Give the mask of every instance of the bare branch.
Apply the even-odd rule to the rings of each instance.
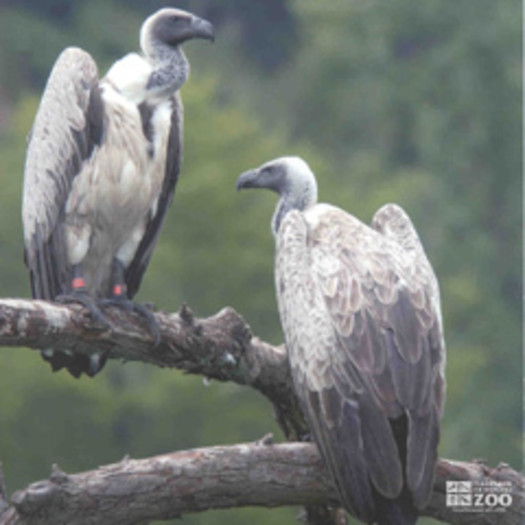
[[[306,505],[310,524],[341,523],[328,506],[328,495],[332,493],[314,445],[295,443],[275,446],[245,445],[194,450],[143,460],[129,460],[93,471],[69,476],[55,468],[49,480],[36,483],[13,495],[13,506],[6,511],[5,491],[0,481],[0,525],[63,523],[84,523],[139,523],[154,519],[158,520],[207,509],[246,506]],[[114,327],[110,331],[96,324],[81,305],[60,305],[48,302],[17,299],[0,299],[0,346],[25,346],[36,349],[52,348],[88,354],[97,351],[106,352],[109,358],[140,361],[162,367],[171,367],[222,381],[231,381],[257,389],[273,403],[278,421],[288,440],[297,441],[308,430],[294,393],[284,348],[270,345],[253,336],[249,327],[233,309],[225,308],[212,317],[198,320],[186,306],[175,314],[155,313],[162,335],[160,344],[155,346],[150,333],[140,317],[117,308],[109,308],[106,315]],[[441,460],[438,465],[433,497],[426,514],[453,524],[521,524],[524,514],[523,477],[506,466],[491,469],[479,463],[465,463]],[[445,480],[468,481],[511,481],[513,489],[513,505],[502,513],[455,512],[453,507],[446,507]]]
[[[284,348],[270,345],[253,336],[250,329],[241,316],[228,306],[213,316],[205,319],[197,319],[188,307],[183,306],[178,313],[169,314],[162,312],[154,313],[161,330],[161,342],[155,346],[151,335],[140,316],[115,307],[104,310],[114,329],[108,330],[94,322],[88,311],[80,305],[62,305],[50,302],[19,299],[0,299],[0,346],[23,346],[41,350],[50,348],[88,354],[98,351],[107,353],[109,359],[122,359],[128,361],[140,361],[162,367],[173,367],[188,373],[197,374],[221,381],[231,381],[257,389],[278,407],[278,411],[288,415],[281,420],[286,436],[295,439],[307,431],[291,386],[290,373]]]
[[[0,525],[58,525],[65,524],[86,525],[95,523],[99,525],[145,523],[152,520],[163,520],[175,518],[191,512],[248,506],[262,506],[267,507],[314,504],[338,504],[333,500],[329,501],[333,491],[314,444],[294,443],[276,445],[256,443],[196,449],[139,460],[125,459],[119,463],[79,474],[67,475],[55,466],[49,479],[35,483],[13,495],[13,507],[0,520]],[[438,465],[433,497],[430,505],[424,514],[453,524],[500,525],[517,525],[522,523],[525,502],[523,492],[523,477],[508,467],[491,469],[481,464],[441,460]],[[479,482],[506,481],[512,483],[514,504],[502,512],[455,512],[444,504],[446,480],[475,481]]]
[[[113,327],[108,330],[94,322],[87,310],[80,305],[64,305],[43,301],[16,299],[0,299],[0,346],[25,346],[35,349],[53,348],[57,350],[68,350],[79,353],[107,352],[109,358],[140,361],[163,367],[173,367],[192,373],[197,373],[223,381],[234,381],[241,384],[252,384],[258,380],[263,383],[267,382],[265,376],[277,374],[280,382],[287,383],[285,351],[281,348],[273,347],[253,338],[250,330],[240,315],[230,308],[225,308],[214,316],[206,319],[197,319],[186,305],[177,314],[154,313],[162,333],[161,343],[155,347],[152,337],[140,316],[115,307],[108,307],[105,312]]]
[[[477,525],[520,525],[524,523],[525,517],[525,477],[505,464],[501,464],[495,468],[489,467],[480,461],[466,462],[440,459],[436,467],[436,476],[432,498],[429,505],[424,511],[424,515],[452,524]],[[495,494],[499,495],[497,485],[500,489],[503,483],[510,486],[512,504],[508,507],[502,507],[498,505],[491,506],[493,502],[488,498],[477,503],[473,498],[473,506],[477,507],[478,512],[460,512],[466,508],[460,506],[446,505],[446,481],[456,481],[460,482],[469,481],[473,483],[474,489],[482,488],[480,495]]]

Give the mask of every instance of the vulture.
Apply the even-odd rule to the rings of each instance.
[[[143,314],[157,339],[158,327],[148,309],[131,301],[138,289],[150,259],[172,198],[179,174],[182,156],[183,111],[179,90],[189,76],[189,64],[180,45],[193,38],[214,39],[213,27],[209,22],[179,9],[163,8],[147,18],[140,29],[141,54],[131,53],[114,63],[105,76],[99,79],[96,63],[88,53],[76,47],[67,48],[59,56],[48,79],[29,137],[24,174],[22,217],[24,233],[24,259],[29,270],[32,295],[37,299],[84,303],[98,321],[107,323],[100,309],[110,303]],[[75,378],[84,373],[92,377],[103,367],[106,358],[96,353],[90,357],[48,350],[42,354],[55,371],[65,367]]]
[[[317,202],[317,182],[307,163],[297,157],[282,157],[242,174],[237,181],[237,189],[266,188],[278,193],[280,198],[271,223],[276,242],[275,283],[280,316],[295,389],[308,422],[311,434],[332,477],[342,505],[363,522],[395,525],[414,524],[420,510],[426,506],[431,496],[445,393],[445,352],[438,283],[412,222],[402,208],[389,203],[376,212],[369,226],[336,206]]]

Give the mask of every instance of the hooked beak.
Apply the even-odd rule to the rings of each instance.
[[[255,188],[259,187],[258,180],[258,170],[252,169],[241,174],[237,180],[236,186],[236,190],[239,191],[243,189]]]
[[[191,25],[192,33],[194,38],[200,38],[212,41],[213,43],[215,40],[215,33],[213,25],[211,23],[204,19],[194,16],[191,21]]]

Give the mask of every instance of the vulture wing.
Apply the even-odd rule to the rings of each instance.
[[[334,477],[345,506],[366,522],[377,519],[379,501],[398,499],[408,490],[416,507],[423,507],[429,499],[435,463],[444,386],[442,372],[444,353],[437,281],[408,218],[397,206],[392,214],[414,234],[418,249],[408,250],[394,234],[387,234],[370,228],[337,207],[318,205],[302,213],[291,211],[282,222],[277,243],[276,280],[281,317],[296,387],[321,453]]]
[[[139,287],[145,271],[148,265],[174,194],[176,184],[179,176],[182,160],[183,134],[183,107],[179,91],[172,97],[171,127],[167,147],[165,174],[161,191],[158,201],[153,206],[142,240],[132,261],[126,270],[125,277],[129,299],[135,295]],[[150,111],[147,106],[142,106],[140,111]],[[146,116],[142,122],[148,122],[151,120]],[[144,133],[148,136],[149,131],[144,129]]]
[[[66,48],[57,59],[49,78],[30,134],[25,167],[22,214],[24,230],[25,260],[30,272],[32,293],[34,298],[53,299],[59,294],[65,292],[69,284],[69,280],[62,223],[64,209],[73,179],[79,173],[82,164],[92,153],[94,147],[100,143],[103,130],[103,105],[98,84],[97,67],[90,55],[78,48]]]

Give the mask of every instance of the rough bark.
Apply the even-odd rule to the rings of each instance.
[[[11,509],[0,518],[0,525],[92,525],[109,525],[146,523],[151,520],[177,518],[185,514],[207,510],[252,506],[274,507],[286,505],[337,504],[332,498],[333,491],[315,446],[307,443],[292,443],[276,445],[264,441],[256,443],[198,449],[163,455],[143,460],[125,459],[118,463],[83,473],[68,475],[55,466],[49,479],[37,482],[13,495]],[[437,467],[433,497],[424,514],[456,525],[517,525],[522,523],[524,505],[523,480],[519,474],[506,466],[491,469],[481,464],[441,460]],[[507,481],[512,483],[514,504],[503,512],[455,512],[445,506],[445,482],[455,480],[480,482]]]
[[[273,403],[280,424],[287,438],[291,440],[296,440],[307,433],[307,428],[291,385],[291,378],[284,347],[270,345],[253,336],[251,330],[240,315],[228,306],[210,318],[197,319],[186,305],[177,313],[154,312],[161,331],[161,341],[155,347],[153,337],[140,316],[115,307],[104,309],[113,329],[107,329],[94,322],[88,311],[80,305],[64,305],[43,301],[16,299],[0,299],[0,346],[28,347],[39,350],[50,348],[88,354],[98,351],[107,353],[109,359],[122,359],[128,361],[139,361],[162,367],[170,367],[221,381],[232,381],[242,385],[248,385],[259,391]]]
[[[345,522],[340,513],[329,509],[338,503],[328,499],[334,495],[314,446],[306,443],[266,446],[261,443],[187,451],[143,460],[127,460],[86,473],[67,475],[55,467],[49,480],[38,482],[13,495],[11,507],[7,507],[6,493],[0,471],[0,525],[61,523],[90,524],[131,524],[171,518],[187,513],[211,509],[252,505],[270,506],[287,505],[305,505],[309,525],[325,525]],[[113,329],[98,326],[81,305],[60,305],[46,302],[16,299],[0,299],[0,346],[29,347],[35,349],[51,348],[89,354],[94,351],[103,351],[111,358],[140,361],[162,367],[171,367],[222,381],[231,381],[257,389],[273,403],[277,418],[288,440],[297,440],[308,431],[293,390],[284,348],[270,345],[253,336],[249,327],[233,309],[227,308],[207,319],[197,319],[186,306],[176,314],[155,313],[162,335],[160,343],[155,346],[151,335],[140,317],[116,308],[106,310]],[[441,460],[438,465],[433,497],[424,514],[455,524],[496,524],[511,525],[522,523],[524,516],[523,476],[504,465],[493,470],[480,463],[469,463]],[[445,504],[446,480],[451,481],[511,481],[513,504],[503,512],[458,512]]]

